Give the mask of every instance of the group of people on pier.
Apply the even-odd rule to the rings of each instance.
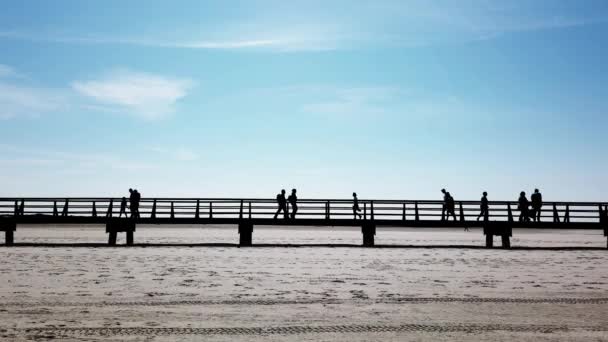
[[[531,196],[531,202],[527,200],[525,192],[521,191],[518,203],[518,209],[520,212],[519,221],[524,222],[530,222],[531,218],[534,222],[540,221],[541,215],[541,210],[543,203],[541,194],[537,188]],[[298,210],[297,202],[296,189],[292,189],[291,195],[287,198],[285,196],[286,192],[283,188],[276,197],[278,208],[274,216],[276,220],[282,211],[285,219],[294,219]],[[445,189],[441,189],[443,196],[443,203],[441,217],[441,221],[449,220],[450,216],[457,222],[455,211],[455,201],[451,194]],[[489,217],[489,206],[488,193],[484,191],[480,200],[480,212],[477,218],[478,222],[481,218]],[[353,219],[361,218],[359,203],[357,194],[353,191],[353,204],[352,208],[353,214]],[[291,206],[291,214],[288,207]],[[465,227],[465,232],[469,229]]]
[[[285,219],[295,219],[296,214],[298,210],[297,202],[296,189],[292,189],[291,195],[287,198],[285,197],[286,191],[282,188],[281,193],[277,194],[276,198],[278,206],[277,211],[274,216],[274,219],[277,219],[278,215],[282,211]],[[289,212],[288,203],[291,207],[291,213]]]
[[[130,211],[130,218],[139,218],[140,216],[139,210],[139,206],[141,199],[141,195],[137,189],[131,189],[130,187],[129,192],[130,193],[129,200],[129,205],[128,207]],[[123,213],[127,218],[127,197],[122,197],[119,217],[122,217]]]
[[[528,200],[524,191],[521,192],[518,202],[518,210],[520,211],[519,222],[540,221],[541,215],[541,210],[543,203],[542,196],[537,188],[531,196],[531,201]],[[295,219],[298,210],[296,189],[292,189],[291,193],[287,198],[285,188],[276,196],[278,207],[273,219],[277,219],[281,211],[285,219]],[[139,207],[141,196],[137,189],[129,189],[129,205],[127,205],[127,197],[122,197],[120,212],[119,217],[123,215],[127,218],[127,208],[130,209],[130,218],[140,218]],[[441,189],[443,196],[443,201],[441,217],[441,221],[449,220],[450,216],[457,222],[455,211],[455,201],[451,194],[445,189]],[[489,215],[489,208],[488,193],[484,191],[480,201],[480,212],[477,217],[477,221]],[[354,219],[362,218],[357,193],[353,192],[353,201],[352,210]]]
[[[520,192],[520,196],[518,202],[518,210],[520,211],[519,222],[530,222],[532,220],[536,222],[540,222],[541,216],[541,209],[543,205],[542,195],[538,189],[535,189],[533,194],[531,196],[531,201],[527,200],[525,191]],[[440,190],[444,194],[444,198],[441,217],[441,221],[448,220],[451,215],[456,222],[454,198],[444,189]],[[484,191],[480,200],[480,212],[477,218],[477,222],[482,218],[486,218],[489,214],[489,208],[488,193]],[[466,227],[465,230],[469,230]]]

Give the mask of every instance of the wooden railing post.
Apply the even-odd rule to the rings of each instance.
[[[415,201],[415,221],[419,221],[420,219],[419,214],[418,201]]]
[[[570,215],[569,204],[566,205],[566,206],[564,218],[564,222],[569,223],[570,221]]]
[[[244,219],[243,218],[243,201],[241,198],[240,202],[239,217],[240,220]]]
[[[510,203],[508,203],[508,222],[512,222],[514,221],[513,219],[513,215]]]
[[[367,220],[367,202],[364,202],[364,220]]]
[[[14,217],[19,216],[18,202],[16,199],[14,202]]]
[[[174,207],[174,203],[172,200],[171,205],[170,218],[173,219],[175,218]]]
[[[97,202],[93,201],[92,214],[93,217],[97,217],[97,214],[96,203]]]
[[[62,216],[67,217],[68,215],[68,211],[69,201],[67,198],[65,201],[64,207],[62,212]]]
[[[110,217],[111,218],[113,214],[113,199],[110,199],[110,204],[109,202],[108,209],[106,215],[106,217]]]
[[[53,216],[58,216],[57,202],[55,201],[54,200],[53,211]]]
[[[155,198],[153,201],[152,211],[151,212],[151,216],[149,216],[153,219],[157,218],[156,217],[157,205],[157,201]]]
[[[22,199],[21,202],[19,209],[19,213],[22,217],[24,215],[25,211],[25,206],[24,199]]]
[[[374,214],[374,201],[371,201],[370,203],[371,209],[370,207],[371,213],[371,220],[373,221],[375,219]]]
[[[209,202],[209,217],[210,219],[213,218],[213,214],[212,207],[213,209],[212,205],[212,202]]]
[[[403,203],[402,208],[402,220],[405,221],[406,221],[406,203]]]
[[[198,198],[196,204],[195,218],[198,219],[200,218],[200,201]]]
[[[559,215],[556,205],[556,203],[553,203],[553,220],[555,223],[559,223],[560,222]]]
[[[330,218],[330,203],[328,200],[326,203],[326,213],[325,217],[328,221]]]
[[[465,221],[465,216],[464,214],[462,202],[459,202],[460,212],[460,221],[463,222]]]
[[[251,202],[248,202],[248,216],[250,220],[252,217],[252,207]]]

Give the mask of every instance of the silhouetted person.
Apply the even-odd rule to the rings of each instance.
[[[127,201],[126,197],[122,197],[120,209],[119,218],[122,217],[123,213],[125,216],[125,217],[129,217],[128,216],[126,212],[127,205]]]
[[[526,197],[525,192],[522,191],[519,198],[518,203],[518,208],[520,211],[519,221],[522,222],[529,222],[530,217],[529,216],[529,202],[527,198]]]
[[[447,204],[449,196],[448,192],[444,189],[441,189],[441,191],[444,195],[443,200],[442,210],[441,219],[442,221],[445,220],[445,215],[447,208]]]
[[[292,189],[291,195],[288,198],[288,200],[291,206],[291,219],[295,219],[295,215],[296,215],[298,209],[297,202],[296,189]]]
[[[130,195],[129,200],[129,208],[131,213],[131,217],[134,218],[136,214],[136,209],[137,205],[135,203],[136,194],[132,188],[130,188],[129,191]]]
[[[130,204],[131,218],[138,218],[140,217],[139,210],[139,205],[141,198],[141,194],[135,189],[136,190],[129,189],[130,194],[131,192],[130,199]]]
[[[277,219],[278,216],[281,211],[283,211],[285,220],[286,218],[287,220],[289,216],[288,212],[287,203],[285,196],[286,191],[282,188],[281,193],[277,194],[276,198],[278,206],[278,208],[274,216],[274,219]]]
[[[531,204],[533,211],[532,216],[534,220],[540,222],[542,204],[543,206],[542,196],[538,189],[535,189],[533,194],[531,196]]]
[[[358,213],[361,211],[358,200],[357,195],[354,191],[353,193],[353,208],[352,206],[353,211],[353,215],[355,220],[357,219],[357,215],[358,215],[360,220],[362,217],[362,215]]]
[[[481,199],[480,208],[480,213],[478,217],[477,218],[477,222],[483,216],[485,221],[485,216],[488,215],[488,211],[489,207],[487,196],[487,192],[484,191]]]
[[[446,203],[446,208],[447,216],[446,221],[447,219],[448,221],[451,214],[453,218],[455,222],[456,221],[455,210],[455,204],[454,199],[450,194],[449,192],[446,192],[446,198],[447,196]]]

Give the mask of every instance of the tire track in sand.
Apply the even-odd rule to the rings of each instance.
[[[72,335],[83,336],[161,336],[184,335],[291,335],[317,333],[373,333],[396,332],[426,332],[445,333],[456,332],[473,333],[499,331],[514,332],[548,333],[574,331],[583,331],[601,332],[608,331],[608,326],[581,326],[571,327],[560,325],[522,325],[500,324],[476,324],[412,324],[390,325],[345,325],[323,326],[310,326],[306,325],[296,326],[266,327],[228,327],[206,328],[179,328],[119,327],[115,328],[103,327],[51,327],[18,329],[12,330],[18,333],[28,335],[52,335],[68,336]]]
[[[528,304],[608,304],[608,298],[484,298],[420,297],[402,297],[400,298],[382,298],[373,300],[357,299],[321,299],[299,300],[278,300],[272,299],[250,300],[182,300],[160,301],[113,301],[91,302],[44,302],[40,301],[34,302],[8,302],[0,303],[0,307],[48,306],[61,307],[95,306],[99,307],[108,306],[184,306],[188,305],[197,306],[222,305],[296,305],[319,304],[348,304],[352,303],[369,304],[415,304],[438,303],[505,303]]]

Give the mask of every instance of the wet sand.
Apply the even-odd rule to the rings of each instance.
[[[608,340],[608,251],[604,249],[606,241],[599,231],[514,231],[513,245],[540,248],[527,250],[456,248],[397,248],[261,247],[247,248],[225,247],[109,247],[49,246],[0,248],[0,339],[19,341],[54,339],[73,341],[121,340],[144,341],[315,341],[426,340],[441,341],[500,340],[569,341]],[[359,229],[255,229],[254,243],[331,244],[361,244]],[[428,231],[380,229],[376,238],[379,245],[460,245],[483,246],[484,240],[480,231],[465,232],[452,230]],[[137,228],[135,243],[237,243],[236,229]],[[43,229],[18,229],[15,242],[36,243],[103,243],[107,238],[102,226]],[[575,246],[599,248],[564,250],[541,248]]]

